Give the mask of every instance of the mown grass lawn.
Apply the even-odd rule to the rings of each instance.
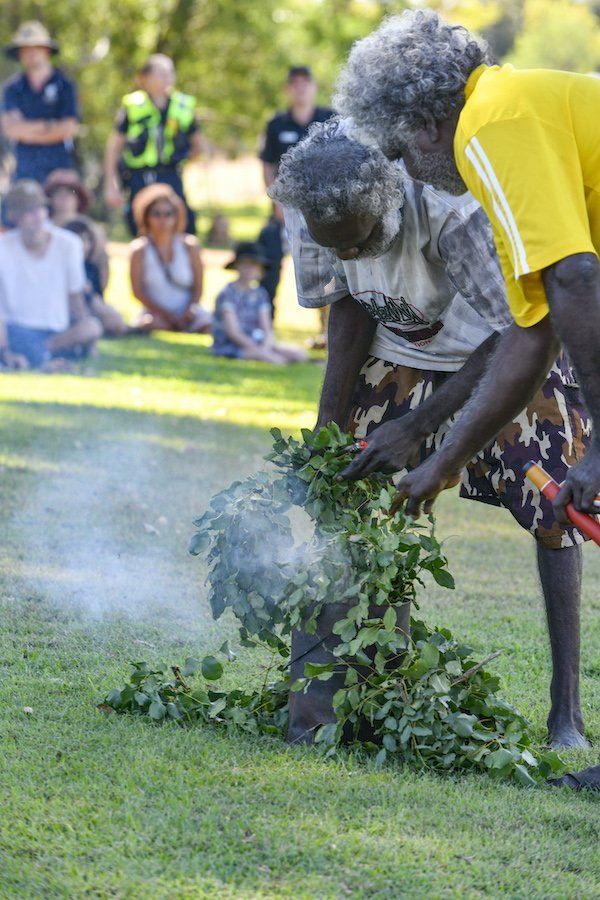
[[[501,785],[479,777],[440,779],[391,767],[380,771],[353,755],[325,762],[314,751],[204,728],[189,730],[98,713],[95,703],[127,677],[131,659],[173,663],[217,646],[235,631],[231,619],[213,623],[208,611],[201,564],[185,553],[192,521],[216,490],[256,469],[269,446],[268,426],[294,431],[312,422],[322,369],[314,364],[286,370],[212,360],[206,338],[160,335],[151,339],[102,343],[101,355],[76,376],[0,375],[0,501],[3,514],[0,553],[0,897],[222,898],[591,897],[600,896],[600,803],[595,797]],[[503,647],[498,666],[506,696],[532,719],[538,739],[543,740],[549,677],[547,643],[531,543],[503,513],[447,495],[439,503],[439,534],[444,536],[457,584],[455,593],[432,588],[422,595],[422,615],[459,632],[483,655]],[[583,704],[594,750],[569,759],[576,767],[600,759],[600,550],[587,547],[584,599]],[[310,330],[314,321],[296,316],[288,290],[281,318],[286,329]],[[236,665],[240,684],[260,676],[260,659],[242,658]],[[123,260],[115,261],[113,291],[124,309],[131,308],[121,288]],[[208,275],[214,285],[223,277],[216,269]]]

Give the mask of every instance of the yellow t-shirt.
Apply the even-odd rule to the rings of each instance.
[[[584,252],[597,254],[600,250],[600,78],[550,70],[516,70],[510,65],[477,68],[469,78],[465,89],[466,103],[460,116],[454,142],[456,163],[466,185],[485,210],[492,224],[496,246],[506,281],[508,299],[515,321],[524,328],[534,325],[549,312],[541,275],[543,269],[570,255]]]

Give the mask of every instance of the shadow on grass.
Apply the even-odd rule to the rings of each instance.
[[[254,394],[259,386],[265,393],[288,394],[293,388],[295,398],[304,402],[315,402],[322,377],[321,367],[310,363],[283,367],[276,367],[262,363],[226,359],[213,356],[210,351],[210,339],[204,336],[181,335],[164,337],[154,335],[151,337],[102,342],[100,356],[90,362],[89,367],[93,374],[113,374],[190,381],[200,384],[218,383],[224,385],[229,384],[236,393],[241,389],[248,380],[252,381]]]
[[[265,428],[233,424],[226,421],[207,421],[194,416],[163,413],[63,402],[23,401],[3,401],[3,449],[5,453],[16,452],[25,463],[19,464],[18,469],[25,472],[27,457],[48,460],[63,456],[71,462],[79,459],[83,465],[88,458],[93,460],[103,447],[119,444],[123,445],[123,452],[131,452],[132,447],[145,445],[145,453],[155,450],[166,479],[176,475],[182,460],[192,453],[199,455],[206,466],[227,462],[235,465],[237,472],[270,448],[270,436]],[[127,478],[127,472],[121,470],[122,477]]]

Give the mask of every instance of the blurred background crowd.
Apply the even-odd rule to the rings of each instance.
[[[382,0],[266,1],[262,4],[167,0],[148,6],[139,0],[126,0],[118,5],[103,0],[84,10],[79,3],[62,3],[53,11],[42,3],[5,0],[0,31],[4,44],[0,147],[0,365],[11,368],[61,369],[90,354],[100,336],[121,338],[158,329],[212,334],[215,355],[283,364],[306,359],[305,350],[277,341],[273,328],[280,278],[287,251],[282,214],[265,196],[284,152],[305,136],[312,122],[325,120],[333,113],[327,104],[336,70],[352,41],[370,30],[384,14],[412,4]],[[525,64],[595,72],[600,66],[600,3],[565,0],[492,0],[477,4],[439,0],[439,9],[485,34],[499,59]],[[139,314],[127,321],[107,295],[111,247],[129,240],[129,289],[139,303]],[[236,277],[214,296],[204,295],[203,247],[231,251],[219,260]],[[326,321],[312,345],[323,346]]]

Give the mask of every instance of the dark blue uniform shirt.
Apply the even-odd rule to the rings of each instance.
[[[324,122],[334,114],[332,109],[321,107],[316,107],[311,121],[303,125],[296,122],[290,110],[278,113],[268,122],[263,141],[263,147],[258,157],[264,162],[278,165],[284,153],[297,143],[305,138],[311,125],[315,122]]]
[[[18,110],[25,119],[34,120],[53,120],[79,117],[75,85],[58,69],[54,69],[51,75],[39,91],[33,89],[24,73],[13,76],[4,84],[2,108],[4,112]],[[43,183],[50,172],[58,168],[74,168],[73,141],[61,141],[55,144],[37,145],[18,142],[15,147],[16,165],[15,179],[28,178]]]

